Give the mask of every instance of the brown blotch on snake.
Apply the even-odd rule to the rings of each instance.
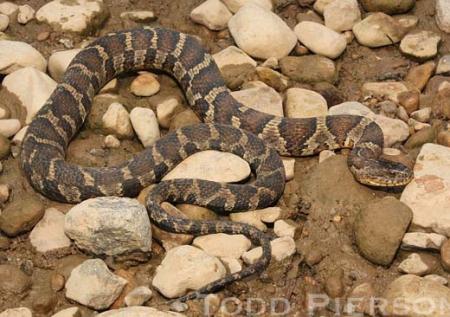
[[[240,223],[216,221],[197,221],[175,218],[164,212],[160,205],[163,201],[192,203],[227,212],[259,208],[274,205],[284,190],[284,169],[278,154],[293,156],[313,155],[325,149],[352,148],[348,161],[350,169],[361,183],[376,186],[403,186],[411,180],[412,171],[400,164],[378,159],[383,148],[383,135],[379,126],[367,118],[347,115],[299,119],[277,117],[245,107],[232,97],[211,57],[193,37],[170,30],[146,27],[141,29],[112,33],[93,42],[76,56],[70,64],[62,81],[33,120],[23,141],[21,164],[26,176],[37,191],[54,200],[72,203],[99,196],[135,196],[145,187],[157,182],[179,162],[189,155],[202,150],[213,149],[235,153],[247,161],[256,175],[256,181],[250,184],[220,184],[206,181],[181,179],[161,182],[148,195],[147,206],[151,219],[164,229],[174,232],[200,234],[221,232],[247,235],[254,243],[262,246],[263,254],[259,261],[239,272],[225,277],[181,298],[187,300],[216,290],[229,283],[264,269],[271,258],[269,238],[254,227]],[[90,109],[93,97],[103,85],[121,73],[155,68],[164,71],[175,77],[180,84],[192,109],[206,124],[183,128],[167,135],[129,161],[115,167],[93,168],[71,165],[64,160],[68,144],[81,127]]]

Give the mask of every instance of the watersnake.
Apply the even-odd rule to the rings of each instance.
[[[231,282],[247,276],[266,267],[271,257],[269,238],[250,225],[227,221],[194,221],[170,216],[159,206],[163,201],[191,203],[226,212],[263,208],[274,204],[283,192],[285,179],[284,169],[279,155],[296,156],[312,155],[326,149],[352,148],[348,158],[348,166],[360,183],[376,186],[402,186],[409,182],[412,176],[411,170],[403,165],[380,159],[383,147],[383,133],[379,126],[370,119],[360,116],[347,115],[294,119],[274,116],[248,108],[234,99],[227,88],[217,66],[195,37],[167,29],[146,27],[109,34],[94,41],[80,52],[69,65],[62,80],[30,124],[22,145],[21,164],[25,174],[34,188],[48,198],[62,202],[75,203],[97,196],[136,196],[143,188],[156,183],[147,198],[146,206],[151,219],[162,228],[172,232],[197,234],[218,233],[244,234],[263,248],[263,255],[258,261],[239,272],[227,276],[181,298],[187,300],[216,290]],[[122,73],[150,69],[165,71],[177,80],[185,94],[190,106],[204,124],[183,128],[168,134],[130,160],[114,167],[94,168],[71,165],[65,161],[65,154],[70,141],[82,126],[90,110],[93,97],[105,83]],[[226,184],[201,180],[181,179],[159,182],[176,164],[191,154],[208,149],[231,152],[246,159],[257,178],[249,184]]]

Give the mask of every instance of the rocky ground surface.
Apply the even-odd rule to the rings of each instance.
[[[450,0],[191,0],[187,1],[141,0],[19,0],[0,4],[0,317],[57,316],[194,316],[205,315],[226,316],[272,315],[305,316],[309,311],[318,316],[378,316],[449,316],[448,306],[438,304],[450,300],[448,281],[450,269],[450,128],[450,35]],[[151,224],[143,204],[145,189],[136,199],[107,197],[88,200],[76,205],[60,204],[38,195],[28,184],[18,165],[22,138],[29,123],[61,79],[68,64],[80,49],[97,37],[118,30],[144,25],[162,26],[195,35],[212,54],[235,98],[248,106],[277,115],[296,118],[332,114],[359,114],[373,119],[382,127],[385,137],[384,157],[414,167],[414,180],[404,188],[389,191],[371,189],[356,182],[346,166],[347,150],[322,152],[319,157],[283,158],[288,179],[284,193],[276,206],[262,210],[231,214],[230,219],[252,224],[272,237],[273,260],[267,271],[234,284],[202,300],[169,304],[166,299],[176,298],[256,261],[262,251],[244,236],[219,234],[197,237],[166,233]],[[84,128],[70,144],[67,159],[72,163],[96,167],[113,165],[129,158],[170,131],[200,121],[188,106],[182,91],[171,77],[160,73],[141,72],[114,79],[97,95]],[[199,177],[217,181],[242,182],[252,176],[248,164],[234,155],[208,151],[192,156],[164,177]],[[195,219],[217,219],[222,217],[202,207],[163,205],[172,214]],[[407,302],[399,313],[398,298]],[[375,298],[384,305],[373,306]]]

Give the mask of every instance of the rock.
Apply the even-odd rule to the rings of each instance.
[[[95,316],[100,317],[156,317],[185,317],[185,315],[174,312],[162,311],[157,310],[151,307],[146,307],[137,306],[133,307],[130,307],[112,310],[101,313]]]
[[[159,125],[164,128],[168,129],[170,126],[171,121],[176,114],[181,110],[181,106],[177,98],[169,98],[157,104],[156,109],[156,114],[158,121]]]
[[[22,24],[26,24],[27,23],[33,19],[35,14],[35,10],[29,5],[25,4],[18,7],[18,14],[17,19],[18,23]]]
[[[273,88],[269,87],[257,87],[231,92],[232,96],[238,101],[248,107],[259,111],[277,116],[283,116],[283,111],[282,98]]]
[[[223,257],[220,259],[230,273],[231,274],[238,272],[242,270],[242,265],[241,261],[235,258],[231,257]]]
[[[292,158],[282,157],[282,162],[284,166],[285,170],[285,180],[288,181],[292,180],[294,178],[295,168],[295,158]]]
[[[0,267],[0,291],[9,294],[17,294],[15,295],[21,294],[28,290],[31,286],[32,282],[30,277],[17,267],[13,265],[7,264],[2,264]]]
[[[260,80],[276,90],[281,92],[287,89],[288,85],[288,78],[280,73],[279,72],[267,67],[259,66],[260,67],[256,67],[256,73],[258,77]]]
[[[272,12],[252,3],[249,3],[241,8],[229,21],[228,25],[230,32],[238,46],[248,54],[254,57],[264,59],[271,57],[281,58],[287,56],[294,47],[297,41],[295,34],[286,24],[282,19]]]
[[[222,30],[227,28],[227,24],[232,16],[231,12],[228,10],[227,6],[219,0],[207,0],[192,10],[190,14],[190,18],[195,22],[201,24],[205,26],[211,30]]]
[[[373,315],[374,308],[373,305],[373,300],[376,296],[376,294],[373,285],[367,282],[358,285],[350,292],[349,298],[359,299],[348,309],[352,309],[350,315],[356,313],[360,313],[365,314],[370,316]]]
[[[7,138],[9,138],[13,136],[19,131],[21,127],[21,122],[17,119],[0,119],[0,134]]]
[[[362,0],[361,3],[366,11],[373,12],[383,12],[390,15],[397,14],[406,13],[415,6],[415,0]]]
[[[329,110],[329,115],[349,114],[365,116],[372,119],[380,126],[383,131],[384,137],[385,147],[389,147],[398,142],[403,142],[408,138],[409,134],[409,129],[408,125],[404,122],[398,119],[393,119],[385,117],[381,115],[377,115],[373,113],[370,109],[361,104],[357,102],[345,102],[345,103],[331,107]]]
[[[389,196],[382,199],[371,202],[359,212],[354,227],[356,243],[362,255],[372,263],[388,266],[393,260],[397,250],[401,243],[403,237],[411,221],[412,215],[410,208],[406,205],[394,198]]]
[[[353,31],[359,43],[365,46],[372,47],[379,47],[394,44],[400,42],[406,31],[397,21],[388,15],[380,12],[369,15],[360,22],[355,24],[353,28]]]
[[[76,307],[72,307],[64,309],[53,315],[51,316],[54,317],[81,317],[81,312],[80,308]]]
[[[409,31],[410,31],[416,27],[419,21],[419,19],[416,15],[408,14],[399,14],[401,15],[396,15],[392,17],[408,32]]]
[[[56,209],[54,208],[50,208],[45,211],[45,213],[43,217],[36,225],[31,232],[29,236],[30,242],[36,249],[39,252],[45,253],[46,252],[67,247],[70,247],[71,243],[69,238],[65,235],[64,230],[64,225],[65,215]]]
[[[298,237],[301,232],[301,228],[298,224],[293,221],[288,219],[289,220],[277,220],[274,224],[274,233],[279,237],[286,237],[284,236],[290,237],[293,239],[299,238]]]
[[[323,116],[327,116],[328,110],[327,101],[319,94],[313,91],[301,88],[291,88],[286,91],[286,98],[285,111],[286,117],[293,118],[303,118]]]
[[[325,25],[329,28],[338,32],[347,31],[352,29],[355,24],[361,20],[361,13],[359,9],[358,2],[355,0],[343,0],[339,1],[334,1],[325,7],[323,15],[325,20]]]
[[[0,32],[2,32],[6,30],[8,28],[9,24],[10,21],[8,16],[4,14],[0,14]]]
[[[404,235],[402,242],[402,246],[401,244],[402,249],[413,250],[417,249],[422,250],[440,250],[442,245],[447,239],[445,236],[439,234],[433,233],[411,232]]]
[[[420,122],[426,123],[430,121],[431,115],[431,109],[430,107],[426,107],[411,113],[411,118],[412,118]]]
[[[407,34],[402,40],[400,44],[400,49],[402,53],[406,55],[417,59],[422,61],[434,58],[437,54],[438,45],[441,41],[441,37],[436,33],[429,31],[421,31]]]
[[[441,145],[443,145],[447,147],[450,147],[450,131],[442,131],[438,133],[437,138],[437,143]]]
[[[34,227],[44,215],[44,206],[41,201],[31,196],[27,195],[18,199],[14,200],[7,205],[0,215],[0,229],[6,234],[11,237],[13,237],[30,230]]]
[[[3,159],[7,158],[9,156],[11,149],[11,145],[9,140],[7,137],[0,133],[0,160]]]
[[[405,78],[405,81],[410,83],[416,88],[420,91],[422,91],[425,87],[433,73],[436,67],[435,63],[431,61],[421,65],[413,67],[408,71],[408,73]]]
[[[25,307],[21,307],[19,308],[13,308],[7,309],[0,313],[0,317],[32,317],[32,311],[29,309]]]
[[[419,91],[411,90],[409,91],[402,92],[397,95],[398,103],[406,110],[407,114],[411,114],[419,109],[420,103],[420,95]]]
[[[336,298],[341,297],[344,293],[344,289],[345,287],[343,283],[344,273],[342,269],[338,269],[330,275],[327,279],[325,283],[325,289],[327,294],[332,298]]]
[[[157,268],[152,283],[153,286],[166,297],[171,298],[175,298],[184,295],[189,290],[195,290],[226,275],[226,270],[222,263],[216,258],[209,255],[205,252],[192,246],[179,246],[168,251],[165,257],[161,263]]]
[[[180,163],[162,179],[165,180],[180,178],[196,178],[219,182],[239,182],[247,178],[251,172],[248,163],[241,158],[231,153],[209,150],[196,153],[190,156]]]
[[[52,26],[55,30],[59,31],[80,33],[84,34],[91,33],[105,21],[109,14],[105,5],[102,0],[76,0],[68,2],[64,0],[53,0],[41,7],[36,13],[36,19],[40,22],[46,23]]]
[[[414,169],[414,179],[406,187],[401,196],[401,201],[408,205],[412,209],[413,215],[413,224],[426,229],[430,229],[437,233],[450,236],[450,218],[447,211],[450,207],[450,203],[447,198],[450,190],[449,184],[450,180],[449,166],[450,168],[450,148],[434,144],[425,144],[418,155]]]
[[[416,275],[423,276],[430,273],[435,269],[436,269],[437,263],[434,257],[430,256],[432,255],[424,254],[412,253],[404,260],[400,263],[398,268],[400,272],[408,274],[412,274]]]
[[[385,97],[395,102],[399,103],[398,96],[400,93],[408,91],[407,87],[401,82],[369,82],[364,84],[362,88],[362,92],[364,96],[368,96]]]
[[[159,92],[160,88],[160,83],[154,75],[150,73],[146,73],[139,75],[134,79],[130,85],[130,90],[133,94],[137,96],[146,97],[151,96]]]
[[[155,21],[157,18],[154,13],[153,11],[144,10],[141,10],[137,11],[129,11],[123,12],[120,14],[120,18],[123,19],[127,19],[140,23],[147,23]]]
[[[14,72],[22,68],[27,67],[33,67],[38,70],[45,72],[47,66],[47,62],[40,52],[38,51],[30,45],[24,42],[5,40],[0,40],[0,74],[9,74]]]
[[[437,0],[435,6],[436,14],[435,12],[435,17],[438,27],[443,31],[449,33],[450,31],[450,1],[448,0]]]
[[[169,131],[174,131],[185,126],[193,125],[201,122],[200,120],[194,112],[190,109],[187,109],[175,115],[174,116],[170,124]]]
[[[330,150],[324,150],[319,153],[319,163],[321,163],[325,161],[327,159],[336,155],[335,152],[334,152]]]
[[[66,283],[66,292],[65,294],[68,299],[73,300],[81,304],[97,310],[103,310],[108,308],[115,301],[128,281],[111,273],[105,263],[99,259],[91,259],[85,261],[81,264],[72,270],[69,278]],[[83,288],[79,286],[83,284]]]
[[[152,110],[147,108],[135,107],[130,113],[130,117],[131,123],[138,137],[142,144],[146,147],[153,145],[160,137],[160,132],[158,122],[155,114]]]
[[[449,75],[450,73],[450,55],[443,55],[439,60],[436,71],[436,74],[445,75]]]
[[[17,11],[19,7],[17,4],[7,1],[2,1],[4,2],[0,3],[0,13],[2,14],[9,15],[7,16],[12,15],[17,12]]]
[[[313,52],[333,59],[339,57],[345,49],[347,45],[345,38],[340,34],[329,28],[318,23],[306,21],[298,24],[294,29],[294,31],[300,42]]]
[[[254,226],[258,229],[262,231],[266,231],[268,229],[264,223],[272,223],[281,217],[281,209],[278,207],[269,207],[264,209],[245,212],[230,213],[230,220],[237,222],[242,222]]]
[[[311,10],[307,10],[306,12],[301,12],[296,15],[296,19],[298,23],[305,21],[309,21],[318,23],[323,24],[324,24],[324,22],[321,16],[315,12]]]
[[[418,131],[412,135],[411,136],[407,141],[405,144],[405,148],[410,149],[418,148],[427,143],[431,143],[436,137],[436,133],[435,129],[429,126],[422,126],[426,124],[415,122],[414,123],[414,129]],[[409,120],[413,120],[415,119],[411,119]]]
[[[60,83],[66,70],[72,60],[82,49],[70,49],[72,50],[59,51],[52,54],[49,59],[48,64],[49,73],[54,80]]]
[[[110,148],[119,148],[121,144],[120,140],[118,139],[113,135],[107,135],[104,140],[104,143],[105,147]]]
[[[246,4],[251,3],[258,5],[267,10],[272,10],[273,5],[271,0],[225,0],[223,1],[231,12],[236,13],[240,8]]]
[[[442,305],[443,301],[450,302],[450,290],[445,286],[433,281],[413,275],[403,275],[389,284],[383,296],[387,304],[384,308],[383,315],[388,316],[392,316],[396,314],[401,310],[403,316],[413,317],[434,316],[446,316],[450,314],[450,309],[447,305]],[[401,298],[401,309],[399,304]]]
[[[444,269],[448,272],[450,271],[450,240],[446,240],[442,245],[440,250],[441,260],[441,264]]]
[[[325,57],[314,55],[310,55],[306,56],[291,56],[285,57],[280,60],[280,67],[283,74],[296,81],[310,83],[326,82],[333,83],[336,81],[337,75],[336,67],[333,61]]]
[[[115,102],[110,104],[107,110],[102,117],[102,121],[104,129],[110,133],[120,138],[131,138],[133,135],[133,129],[128,112],[122,104]]]
[[[4,79],[2,85],[10,92],[16,95],[26,109],[27,111],[26,124],[30,123],[35,114],[36,114],[48,99],[56,87],[57,83],[46,74],[32,67],[25,67],[7,75]]]
[[[234,65],[239,65],[249,64],[256,67],[257,62],[254,60],[243,51],[237,47],[233,46],[228,46],[228,47],[215,54],[212,55],[215,62],[220,70],[227,66]]]
[[[333,0],[316,0],[313,7],[315,11],[322,15],[323,15],[326,7],[333,2],[335,1]]]
[[[146,209],[136,199],[113,197],[101,197],[86,200],[75,206],[66,214],[64,231],[76,244],[80,248],[98,255],[104,255],[115,256],[124,254],[141,253],[148,253],[151,249],[151,232],[150,223]],[[88,223],[85,219],[89,219]]]
[[[245,236],[240,234],[238,235],[232,235],[220,233],[216,234],[211,234],[195,238],[192,245],[201,249],[207,253],[212,256],[219,257],[229,257],[237,259],[241,257],[243,253],[249,250],[251,246],[251,241]]]
[[[433,98],[431,106],[434,117],[446,119],[450,118],[450,104],[449,100],[450,92],[450,88],[442,88],[444,89],[439,89],[437,93]],[[440,86],[447,86],[446,82],[445,82]]]
[[[124,300],[126,305],[129,306],[140,306],[142,305],[152,297],[152,292],[148,287],[144,286],[141,286],[134,289],[126,295],[125,299]]]
[[[277,261],[281,261],[293,255],[296,251],[295,241],[291,237],[286,236],[278,238],[271,241],[272,257]],[[246,252],[242,256],[242,258],[246,264],[250,265],[255,263],[262,255],[262,247],[257,247]]]

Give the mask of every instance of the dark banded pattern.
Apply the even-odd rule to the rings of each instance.
[[[21,162],[24,172],[35,189],[50,198],[58,201],[74,203],[97,196],[135,196],[145,187],[158,182],[179,162],[193,153],[208,149],[232,152],[246,160],[256,175],[256,181],[251,184],[223,184],[199,180],[175,180],[160,182],[150,192],[146,205],[151,219],[165,230],[182,233],[201,234],[221,232],[247,235],[254,243],[263,246],[263,255],[257,263],[211,284],[191,295],[184,296],[183,300],[213,291],[231,282],[249,275],[266,267],[270,260],[269,238],[253,227],[238,223],[218,221],[195,221],[175,218],[164,212],[160,205],[162,201],[191,203],[226,212],[262,208],[274,204],[284,190],[284,169],[278,154],[293,156],[313,155],[325,149],[353,148],[348,160],[350,169],[361,183],[378,186],[402,186],[411,180],[412,172],[405,166],[379,159],[383,146],[383,134],[378,125],[366,118],[358,116],[333,116],[320,118],[292,119],[277,117],[247,108],[232,97],[211,57],[192,36],[173,31],[149,27],[110,34],[95,41],[79,53],[70,64],[62,81],[31,123],[23,142]],[[70,165],[65,160],[65,153],[69,142],[81,127],[90,110],[93,97],[104,84],[121,73],[154,68],[168,72],[179,82],[192,109],[206,124],[183,128],[167,135],[129,161],[114,167],[92,168]]]

